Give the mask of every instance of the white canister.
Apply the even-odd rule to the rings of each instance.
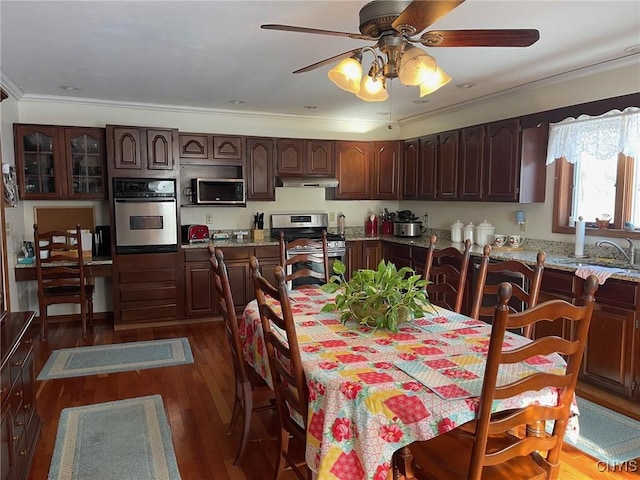
[[[470,240],[473,245],[474,242],[474,237],[476,228],[472,221],[470,223],[463,228],[463,241]]]
[[[485,220],[476,227],[476,244],[482,246],[493,243],[493,238],[495,231],[495,227],[491,224]]]
[[[458,220],[453,224],[451,226],[451,241],[454,242],[462,243],[463,241],[463,232],[462,232],[464,225],[460,220]]]

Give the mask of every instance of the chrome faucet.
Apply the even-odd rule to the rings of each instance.
[[[617,249],[617,251],[621,253],[628,262],[630,264],[635,264],[635,246],[631,239],[625,238],[629,244],[628,254],[621,246],[614,242],[606,240],[599,241],[595,243],[595,247],[599,247],[603,245],[610,245]]]

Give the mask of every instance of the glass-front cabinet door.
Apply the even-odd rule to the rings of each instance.
[[[16,125],[15,137],[18,167],[17,171],[18,175],[20,197],[26,199],[64,198],[65,191],[63,167],[60,163],[60,147],[58,137],[58,129],[54,127],[33,125]]]
[[[97,128],[93,129],[87,128],[64,128],[64,142],[66,149],[66,159],[68,167],[68,193],[70,198],[105,198],[105,167],[104,130]]]
[[[16,159],[20,199],[106,199],[105,132],[102,128],[53,126],[22,124],[15,124]]]

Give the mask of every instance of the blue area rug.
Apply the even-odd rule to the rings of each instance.
[[[39,375],[37,380],[43,380],[109,373],[131,370],[136,370],[193,363],[193,358],[187,337],[171,339],[71,348],[57,350],[53,351]]]
[[[577,396],[579,412],[579,437],[574,440],[565,435],[565,442],[586,453],[610,465],[616,465],[640,457],[640,422]],[[553,426],[548,425],[549,432]]]
[[[162,400],[159,395],[149,396],[105,403],[64,409],[61,414],[48,480],[179,480],[180,476],[172,444],[170,428],[168,424]]]

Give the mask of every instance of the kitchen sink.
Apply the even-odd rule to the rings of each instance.
[[[640,272],[640,265],[631,265],[623,261],[616,259],[603,258],[581,259],[575,259],[572,258],[568,259],[559,259],[554,261],[554,263],[571,266],[577,268],[585,266],[595,266],[606,267],[616,269],[621,273],[633,273]]]

